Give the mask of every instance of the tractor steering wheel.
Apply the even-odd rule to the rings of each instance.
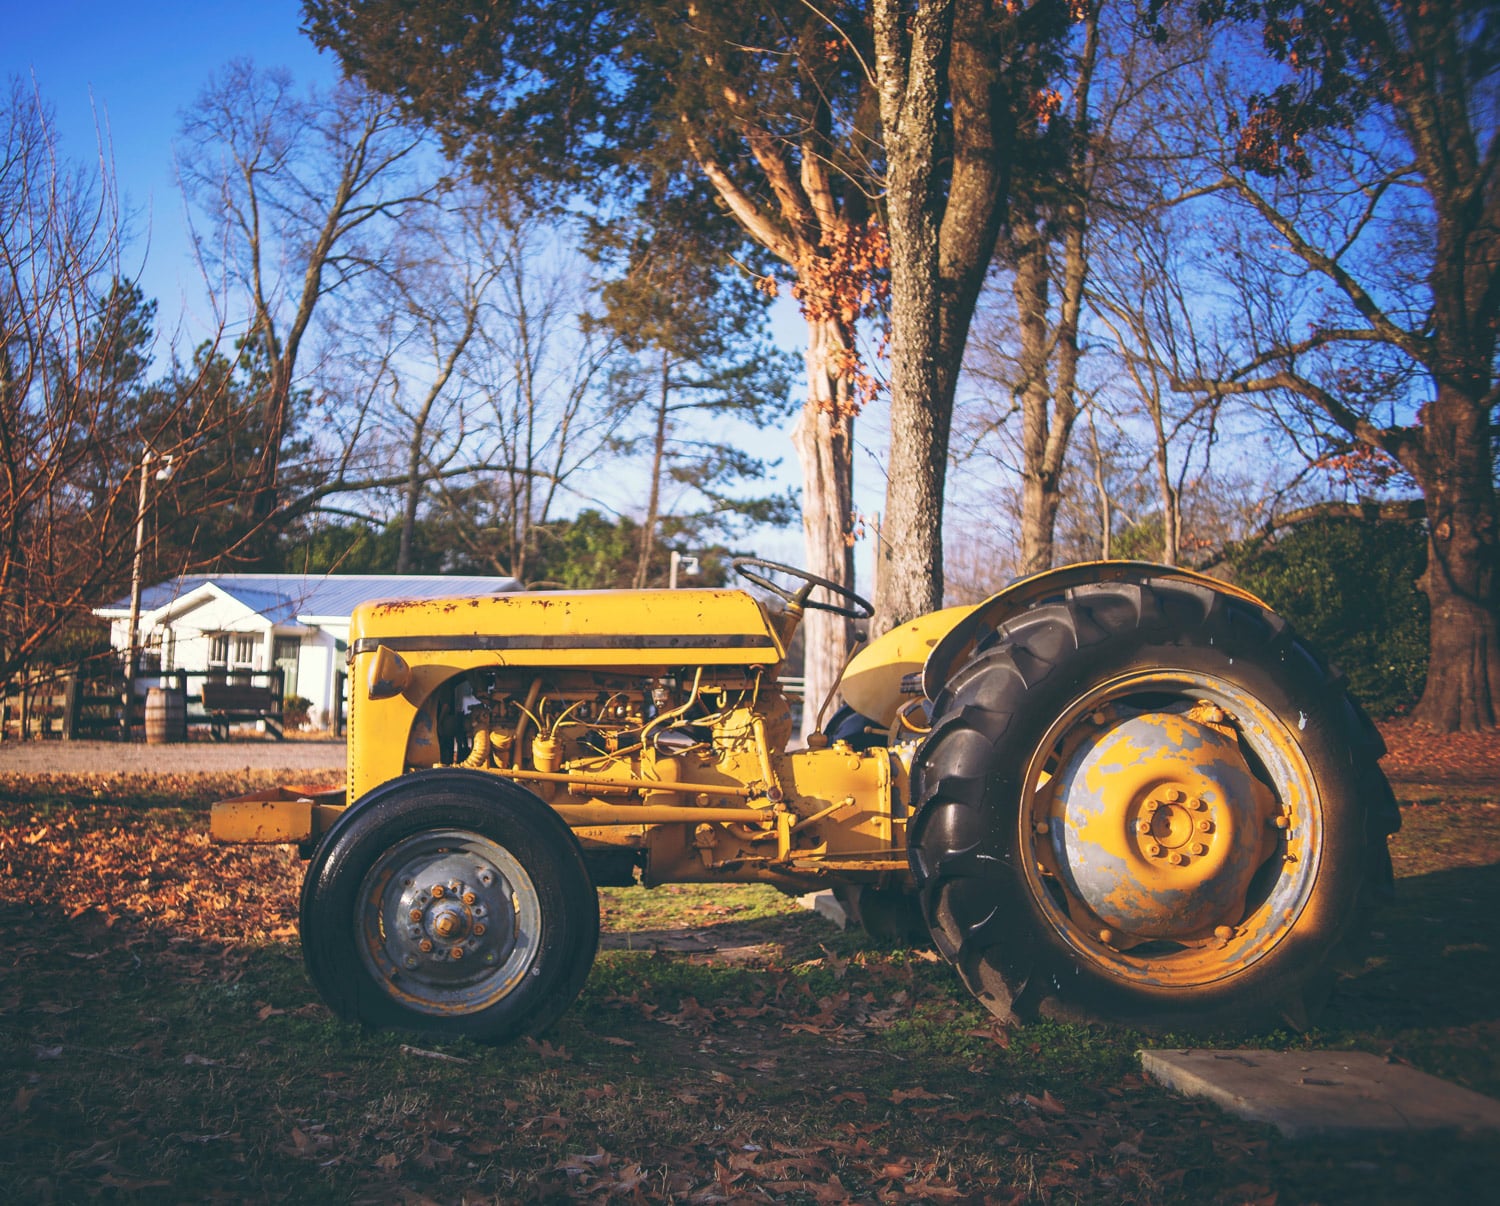
[[[799,608],[825,611],[855,620],[867,619],[874,615],[873,605],[852,591],[838,584],[795,567],[756,558],[735,558],[731,564],[736,573],[748,581],[766,590],[790,604]],[[755,570],[778,571],[806,584],[794,592],[776,584]],[[810,600],[810,596],[815,587],[821,587],[836,597],[848,600],[848,605]]]

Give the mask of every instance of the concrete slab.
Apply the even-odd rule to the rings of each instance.
[[[1367,1131],[1500,1130],[1500,1102],[1376,1055],[1360,1052],[1284,1052],[1257,1050],[1142,1050],[1139,1054],[1145,1072],[1168,1087],[1189,1095],[1206,1097],[1239,1117],[1273,1124],[1288,1138]]]
[[[832,891],[825,890],[807,894],[797,898],[797,902],[801,907],[814,911],[830,920],[841,930],[848,928],[850,920],[844,907],[835,897]]]

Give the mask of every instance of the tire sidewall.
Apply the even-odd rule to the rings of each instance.
[[[913,828],[912,861],[935,936],[976,994],[994,993],[997,970],[1017,1011],[1119,1019],[1156,1028],[1201,1027],[1207,1017],[1229,1024],[1299,1012],[1299,1002],[1283,999],[1287,985],[1304,986],[1329,978],[1325,965],[1357,911],[1366,840],[1360,797],[1360,757],[1349,741],[1349,707],[1344,694],[1276,617],[1204,590],[1202,618],[1190,623],[1144,607],[1133,627],[1069,647],[1059,633],[1086,634],[1076,614],[1090,605],[1091,589],[1079,588],[1065,602],[1043,605],[1014,622],[999,644],[978,653],[956,676],[937,704],[942,719],[918,754],[919,765],[930,759],[954,725],[983,728],[989,743],[981,817],[971,804],[937,797],[925,802]],[[1295,745],[1317,790],[1321,824],[1317,868],[1294,925],[1256,961],[1223,980],[1190,987],[1154,988],[1115,976],[1090,962],[1063,937],[1037,898],[1024,864],[1030,841],[1021,833],[1022,792],[1032,758],[1058,718],[1105,684],[1134,674],[1163,670],[1209,675],[1256,697]],[[986,887],[1001,922],[991,941],[963,950],[975,918],[955,915],[940,870],[921,851],[924,835],[940,824],[945,835],[958,835],[995,870]],[[1010,672],[1014,647],[1050,653],[1050,663],[1028,658],[1026,684]],[[1174,593],[1196,595],[1201,588],[1180,588]],[[1015,679],[995,686],[996,673]]]
[[[526,790],[475,771],[446,770],[415,773],[378,787],[344,813],[319,846],[304,882],[300,908],[305,965],[316,988],[337,1015],[370,1025],[497,1041],[545,1030],[574,1000],[592,964],[598,940],[598,899],[576,838],[549,806]],[[499,844],[521,864],[532,881],[542,916],[541,940],[523,980],[505,997],[474,1013],[429,1016],[404,1007],[380,987],[359,951],[358,899],[364,878],[383,853],[404,839],[426,831],[448,829],[471,832]]]

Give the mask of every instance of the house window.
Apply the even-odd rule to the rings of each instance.
[[[211,673],[241,676],[253,671],[260,641],[257,634],[231,633],[214,633],[209,636],[209,658],[208,669]]]
[[[233,658],[232,669],[253,669],[256,650],[259,642],[255,634],[235,634],[233,640]]]

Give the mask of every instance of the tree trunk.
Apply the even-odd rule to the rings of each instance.
[[[1093,480],[1096,492],[1096,500],[1099,523],[1099,557],[1104,560],[1110,560],[1112,552],[1112,501],[1109,495],[1103,456],[1098,437],[1095,416],[1095,408],[1091,407],[1089,411],[1089,428],[1092,456]]]
[[[1017,260],[1013,286],[1021,343],[1019,388],[1022,408],[1022,574],[1032,574],[1051,568],[1053,561],[1053,537],[1059,500],[1056,481],[1049,481],[1045,461],[1049,435],[1050,389],[1048,379],[1049,345],[1048,315],[1050,279],[1045,240],[1038,221],[1017,224]]]
[[[838,357],[845,345],[842,332],[830,321],[809,321],[806,360],[810,394],[791,436],[803,474],[803,520],[807,571],[841,584],[854,583],[853,549],[851,544],[853,419],[850,415],[846,384],[837,373]],[[850,646],[850,621],[820,610],[809,610],[803,622],[805,694],[801,734],[813,732],[824,700],[839,678]]]
[[[664,351],[661,357],[661,370],[647,510],[641,529],[639,558],[633,584],[635,589],[643,589],[648,582],[650,561],[655,541],[654,535],[659,513],[661,476],[667,431],[669,388],[669,359]]]
[[[285,436],[291,388],[290,368],[279,355],[273,357],[266,398],[262,408],[260,437],[262,442],[261,455],[252,472],[251,516],[258,525],[267,523],[277,508],[281,447]],[[273,342],[270,349],[274,355],[276,348]]]
[[[1431,618],[1428,678],[1412,718],[1443,731],[1469,731],[1492,727],[1497,723],[1496,690],[1500,685],[1500,630],[1496,618],[1495,571],[1496,557],[1496,512],[1487,412],[1479,400],[1484,390],[1476,387],[1473,398],[1455,385],[1439,384],[1438,397],[1424,415],[1425,464],[1436,467],[1422,482],[1428,517],[1428,565],[1418,584],[1429,599]]]
[[[887,160],[886,191],[891,268],[892,333],[890,347],[891,426],[886,503],[877,550],[875,614],[869,627],[872,638],[941,606],[943,599],[942,514],[952,402],[939,378],[941,322],[939,275],[939,200],[935,187],[934,149],[945,83],[953,17],[952,4],[924,4],[907,23],[899,5],[881,2],[875,9],[878,86]],[[903,26],[910,40],[903,46]]]
[[[1166,435],[1160,393],[1155,393],[1147,399],[1154,431],[1154,444],[1153,457],[1156,469],[1157,485],[1162,522],[1161,562],[1169,566],[1177,566],[1179,556],[1179,498],[1171,483],[1168,440]]]
[[[402,524],[395,572],[400,575],[410,574],[413,539],[422,486],[420,444],[414,439],[409,449],[408,462],[408,474],[403,505]]]

